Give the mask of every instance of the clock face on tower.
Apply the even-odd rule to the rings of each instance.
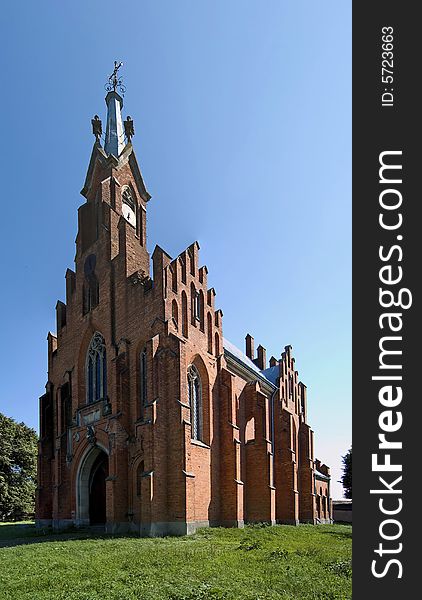
[[[125,203],[123,203],[123,215],[124,217],[131,225],[135,227],[136,225],[136,218],[134,210],[128,205]]]
[[[136,219],[135,204],[131,194],[129,188],[126,188],[122,195],[122,213],[124,218],[134,227],[136,227]]]

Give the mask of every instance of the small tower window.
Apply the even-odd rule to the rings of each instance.
[[[125,188],[122,194],[122,211],[123,217],[127,220],[129,224],[136,228],[136,205],[133,199],[131,192],[129,188]]]
[[[188,395],[191,412],[191,437],[195,440],[201,440],[202,436],[202,393],[200,376],[195,366],[191,365],[188,369]]]
[[[88,349],[86,361],[86,374],[87,402],[88,404],[107,397],[107,376],[106,349],[104,339],[100,333],[96,332],[92,338]]]

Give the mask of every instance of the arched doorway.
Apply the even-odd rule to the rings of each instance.
[[[104,450],[96,446],[89,450],[82,460],[77,479],[77,523],[80,525],[97,525],[106,523],[106,480],[108,476],[108,456]]]
[[[91,470],[89,485],[89,517],[91,525],[102,524],[106,524],[106,477],[108,477],[108,456],[102,451],[98,456]]]

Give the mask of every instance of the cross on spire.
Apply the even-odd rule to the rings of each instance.
[[[107,91],[112,91],[116,92],[118,87],[123,96],[125,91],[125,87],[122,82],[122,78],[118,76],[119,69],[123,66],[123,62],[114,61],[114,69],[112,74],[108,77],[108,82],[105,87]]]

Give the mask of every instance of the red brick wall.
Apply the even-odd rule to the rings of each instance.
[[[66,303],[57,304],[58,332],[48,338],[48,390],[43,402],[51,404],[51,428],[44,407],[40,412],[42,435],[39,447],[39,487],[37,497],[37,518],[52,519],[57,525],[76,520],[81,515],[80,482],[84,458],[96,442],[108,455],[107,524],[141,528],[146,532],[182,531],[185,523],[239,525],[246,521],[314,521],[316,517],[312,432],[306,422],[306,388],[300,381],[288,346],[279,362],[280,390],[276,390],[262,379],[234,372],[223,353],[222,311],[215,308],[215,290],[207,286],[207,268],[199,264],[199,246],[196,242],[174,259],[157,246],[152,256],[153,275],[150,279],[150,258],[146,248],[146,206],[147,196],[134,167],[134,156],[116,163],[95,150],[84,190],[88,202],[79,209],[79,229],[76,241],[76,268],[66,272]],[[96,330],[103,335],[107,350],[107,379],[108,401],[87,405],[85,364],[87,349]],[[192,440],[191,413],[188,394],[187,375],[189,365],[194,365],[201,377],[203,433],[200,441]],[[95,272],[99,285],[99,305],[83,314],[84,263],[90,254],[96,255]],[[121,217],[121,191],[129,185],[137,205],[137,228],[132,227]],[[140,364],[140,353],[146,350],[146,404],[142,404]],[[71,396],[71,423],[66,424],[61,391],[66,384]],[[95,441],[88,439],[88,424],[94,427]],[[198,296],[198,315],[194,310],[196,292]],[[149,529],[151,522],[158,528]]]

